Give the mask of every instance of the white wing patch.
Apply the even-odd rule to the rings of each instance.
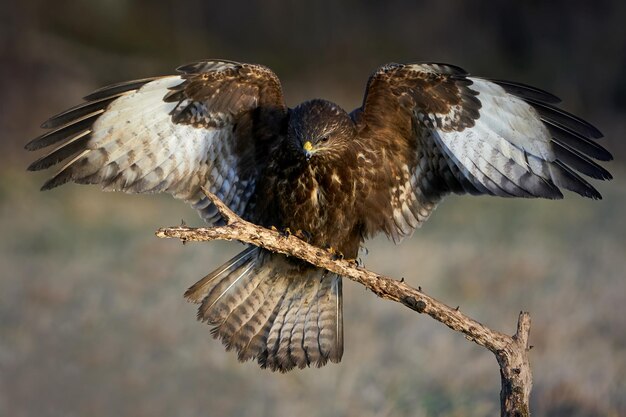
[[[482,105],[474,126],[460,131],[443,131],[435,129],[432,133],[434,140],[450,159],[478,190],[484,193],[501,196],[530,196],[559,197],[554,194],[555,187],[550,184],[551,177],[548,164],[557,160],[550,144],[551,135],[535,109],[523,100],[508,93],[498,85],[482,79],[470,78],[474,83],[469,87],[479,93],[477,97]]]
[[[70,180],[80,183],[99,183],[105,191],[121,191],[135,193],[168,192],[177,198],[187,201],[200,211],[202,217],[211,223],[219,219],[217,213],[200,190],[200,186],[205,186],[217,195],[236,212],[242,214],[254,189],[255,181],[251,178],[240,178],[237,168],[238,159],[234,151],[233,140],[232,118],[222,113],[203,116],[220,118],[214,127],[173,123],[171,114],[179,103],[163,101],[163,97],[183,80],[179,75],[157,79],[115,99],[82,135],[88,134],[89,138],[82,151],[65,165],[50,183],[52,187]],[[75,138],[62,145],[67,147]]]
[[[490,130],[496,135],[527,153],[541,158],[545,160],[554,160],[555,156],[549,144],[551,135],[535,109],[520,98],[507,93],[503,88],[496,84],[477,78],[470,78],[474,83],[469,87],[478,92],[478,97],[482,105],[480,112],[480,117],[477,121],[477,125],[484,125],[486,130]]]

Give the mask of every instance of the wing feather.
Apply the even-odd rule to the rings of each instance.
[[[612,160],[612,154],[592,140],[562,125],[548,120],[544,120],[544,123],[552,135],[554,140],[561,144],[566,145],[583,153],[592,158],[603,161],[608,161]]]
[[[124,93],[123,92],[112,96],[105,97],[101,99],[86,102],[73,107],[63,112],[56,115],[49,119],[41,125],[42,128],[49,129],[58,128],[74,122],[79,119],[90,114],[101,114],[109,104]]]
[[[542,120],[546,120],[557,123],[569,128],[574,131],[591,138],[598,139],[603,137],[603,134],[594,126],[582,119],[574,115],[557,108],[553,106],[530,98],[526,98],[525,101],[532,105],[542,117]]]
[[[565,164],[590,177],[596,179],[605,180],[612,179],[612,175],[605,169],[581,153],[571,148],[564,144],[554,141],[552,145],[554,149],[556,158]]]
[[[28,143],[25,147],[28,150],[35,150],[50,146],[59,142],[65,140],[90,129],[93,123],[99,118],[102,113],[102,109],[80,117],[72,122],[57,128],[34,139]]]
[[[65,160],[69,160],[56,175],[44,184],[43,189],[49,189],[68,182],[99,184],[104,190],[137,193],[167,192],[196,206],[207,221],[219,221],[217,214],[201,193],[200,186],[206,186],[242,216],[254,191],[257,176],[266,161],[258,159],[257,155],[265,155],[279,135],[287,113],[279,80],[273,72],[263,66],[223,61],[206,61],[179,67],[180,75],[148,78],[120,83],[99,89],[85,97],[86,102],[56,115],[41,126],[51,130],[28,143],[25,148],[34,150],[60,143],[56,148],[30,165],[29,170],[46,169]]]
[[[115,97],[124,93],[134,91],[151,82],[159,79],[161,77],[151,77],[142,79],[123,82],[118,83],[106,86],[96,90],[84,97],[87,102],[96,101],[107,98]]]
[[[491,79],[485,79],[500,86],[507,92],[523,99],[530,99],[553,104],[560,103],[561,99],[548,92],[535,87],[520,83],[503,80]]]
[[[556,96],[534,87],[508,81],[472,77],[462,69],[444,64],[389,64],[382,67],[370,77],[363,105],[352,113],[358,116],[360,140],[369,155],[380,155],[382,149],[393,154],[385,159],[379,158],[372,165],[363,168],[364,183],[370,182],[391,184],[389,189],[363,187],[365,197],[364,214],[369,234],[381,229],[396,240],[408,235],[425,220],[441,198],[450,192],[516,197],[562,198],[561,187],[590,198],[601,198],[599,192],[576,172],[601,180],[611,179],[611,173],[592,160],[611,160],[611,153],[594,141],[603,135],[591,124],[554,106],[559,100]],[[382,223],[373,216],[381,217],[380,211],[370,210],[374,206],[383,208],[382,216],[388,220]],[[386,169],[376,169],[376,163],[386,165]]]

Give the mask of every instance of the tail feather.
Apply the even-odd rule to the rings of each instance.
[[[219,277],[223,277],[223,274],[239,266],[248,261],[252,256],[256,249],[253,246],[240,253],[193,285],[185,292],[184,297],[194,303],[200,303],[207,296],[208,292],[212,289],[214,284],[213,281]]]
[[[304,330],[304,338],[303,343],[305,355],[310,363],[321,363],[322,361],[321,349],[319,347],[319,339],[320,329],[318,325],[318,321],[320,310],[318,303],[315,302],[310,304],[306,316]],[[315,348],[308,349],[311,345]],[[319,287],[319,282],[316,283]]]
[[[250,260],[237,266],[233,271],[220,280],[215,280],[215,285],[204,299],[201,304],[198,310],[198,318],[210,324],[218,325],[222,324],[232,310],[238,306],[253,290],[254,286],[257,282],[247,279],[247,276],[253,269],[256,258],[251,258]]]
[[[279,301],[275,304],[273,308],[268,308],[266,311],[270,312],[260,329],[250,340],[245,348],[239,352],[239,359],[242,361],[246,361],[250,359],[256,358],[259,364],[263,367],[267,360],[268,355],[267,342],[270,330],[278,314],[281,304],[284,299],[285,294],[284,293],[279,296]]]
[[[267,338],[271,325],[277,314],[280,303],[284,295],[284,289],[278,289],[274,284],[272,277],[268,277],[266,286],[267,290],[261,295],[261,299],[257,309],[253,311],[251,315],[241,327],[232,335],[231,339],[233,344],[238,351],[240,360],[245,361],[254,358],[265,348]]]
[[[319,346],[322,357],[327,358],[334,362],[338,362],[342,355],[343,351],[338,349],[339,346],[337,342],[342,336],[343,332],[342,313],[342,298],[334,296],[341,292],[341,279],[326,279],[321,282],[321,288],[318,293],[319,299],[318,304],[323,305],[330,304],[329,308],[322,309],[318,316],[318,324],[320,331],[318,335],[319,341]]]
[[[308,362],[307,355],[304,345],[304,334],[305,322],[307,318],[307,314],[309,309],[309,303],[303,298],[301,298],[289,337],[289,343],[281,343],[280,349],[285,354],[290,356],[292,362],[302,368],[304,367],[304,364]],[[318,281],[313,279],[305,281],[305,293],[311,292],[312,288]],[[304,315],[304,320],[295,320],[300,316]],[[287,340],[286,336],[283,340]],[[296,346],[295,350],[292,346]]]
[[[256,358],[261,367],[285,372],[296,367],[303,368],[312,364],[322,366],[329,360],[336,362],[340,361],[343,350],[341,278],[316,268],[290,261],[284,256],[270,253],[257,248],[251,248],[244,251],[192,286],[184,295],[191,301],[200,304],[197,318],[215,326],[211,333],[226,345],[227,350],[234,349],[238,352],[238,359],[244,361]]]
[[[289,289],[290,296],[289,303],[284,303],[278,317],[283,316],[282,323],[278,319],[271,330],[268,339],[268,346],[274,346],[269,352],[268,359],[266,365],[271,369],[278,369],[289,370],[296,366],[296,363],[290,352],[292,346],[291,341],[291,335],[297,320],[304,292],[305,280],[294,280],[293,287]],[[302,345],[293,345],[294,351],[302,350]],[[274,344],[270,343],[274,338]]]
[[[249,340],[250,334],[254,334],[256,330],[251,322],[259,313],[264,303],[264,300],[269,294],[273,287],[266,269],[258,273],[257,285],[241,303],[231,311],[224,321],[216,330],[220,338],[225,341],[228,341],[227,348],[235,348],[240,351],[246,345]],[[254,323],[259,327],[261,325]]]

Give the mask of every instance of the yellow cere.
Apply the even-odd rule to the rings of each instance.
[[[313,148],[312,143],[310,141],[306,141],[303,146],[303,149],[308,152],[310,152]]]

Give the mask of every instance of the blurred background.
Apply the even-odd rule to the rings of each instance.
[[[25,166],[37,156],[22,150],[25,143],[42,132],[37,126],[46,118],[80,101],[81,96],[107,83],[168,73],[180,64],[205,58],[221,58],[266,64],[280,76],[289,106],[314,96],[330,99],[350,110],[360,105],[367,76],[385,62],[437,61],[454,63],[478,75],[514,80],[541,87],[563,98],[563,107],[597,125],[607,136],[601,141],[616,157],[608,167],[617,179],[595,184],[604,196],[602,201],[588,201],[568,192],[564,201],[515,201],[493,198],[449,197],[421,230],[397,248],[382,237],[369,243],[366,267],[405,280],[495,329],[512,334],[520,309],[532,312],[531,358],[534,374],[532,409],[537,416],[626,416],[626,185],[624,165],[626,158],[626,2],[615,0],[498,2],[431,1],[337,2],[111,0],[92,2],[29,0],[0,2],[0,230],[0,415],[5,416],[227,416],[485,416],[498,414],[499,372],[494,356],[429,318],[390,302],[379,300],[356,284],[345,282],[345,355],[341,364],[280,375],[258,369],[255,363],[240,364],[210,336],[208,327],[195,321],[195,307],[182,299],[184,289],[242,248],[238,243],[186,244],[154,238],[155,228],[181,223],[201,225],[193,210],[167,196],[134,196],[102,193],[94,187],[72,185],[41,194],[38,189],[49,173],[26,173]]]

